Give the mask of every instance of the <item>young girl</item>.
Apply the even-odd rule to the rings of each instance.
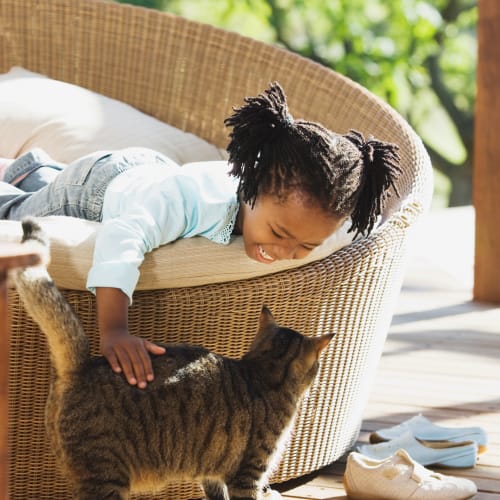
[[[350,217],[355,234],[369,234],[381,213],[391,188],[397,193],[393,182],[400,172],[397,146],[370,138],[366,140],[356,131],[341,136],[313,122],[293,119],[289,113],[285,95],[279,84],[274,83],[260,95],[245,99],[245,104],[224,121],[232,130],[228,147],[229,162],[198,162],[180,167],[160,153],[142,148],[98,152],[80,159],[67,166],[56,163],[40,150],[33,150],[6,164],[0,188],[0,218],[19,220],[25,216],[65,215],[103,222],[96,237],[93,263],[86,285],[96,296],[101,351],[115,372],[123,372],[129,383],[144,389],[154,378],[149,354],[162,354],[165,349],[128,332],[128,310],[145,253],[177,239],[199,235],[221,244],[228,244],[232,234],[242,234],[247,256],[267,265],[281,259],[301,259],[319,245]]]

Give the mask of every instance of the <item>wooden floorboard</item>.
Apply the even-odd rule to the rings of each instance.
[[[368,442],[369,432],[399,423],[420,412],[436,423],[448,426],[482,426],[487,432],[489,440],[487,452],[480,456],[477,465],[470,469],[438,470],[440,472],[469,478],[475,482],[479,491],[474,500],[500,500],[500,306],[472,302],[472,271],[473,213],[470,206],[433,213],[423,224],[409,263],[403,287],[365,411],[359,442]],[[284,498],[291,500],[319,500],[347,498],[341,482],[346,461],[341,460],[309,476],[277,486]]]

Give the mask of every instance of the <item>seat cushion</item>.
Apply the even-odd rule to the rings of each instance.
[[[142,265],[137,290],[148,290],[185,287],[241,280],[271,274],[276,272],[298,267],[323,258],[352,241],[352,233],[347,234],[348,224],[345,224],[333,235],[305,259],[276,261],[272,264],[259,263],[247,257],[244,248],[242,236],[233,237],[229,245],[216,244],[202,237],[183,239],[156,249],[147,254]],[[91,266],[95,237],[100,223],[62,216],[51,216],[37,219],[50,238],[51,244],[51,263],[48,270],[59,287],[75,290],[86,290],[86,277]],[[0,241],[20,241],[22,234],[21,224],[17,221],[0,221]]]

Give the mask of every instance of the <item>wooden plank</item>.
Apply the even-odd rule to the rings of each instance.
[[[7,303],[6,270],[0,270],[0,498],[8,499],[8,469],[9,465],[8,456],[8,374],[9,352],[9,325]]]
[[[478,40],[477,91],[475,120],[474,175],[474,204],[476,213],[475,266],[473,295],[475,300],[500,303],[500,268],[497,263],[500,252],[500,234],[498,223],[500,219],[500,205],[497,200],[500,192],[500,167],[498,161],[500,157],[500,141],[498,135],[500,124],[500,66],[498,62],[500,58],[500,2],[496,0],[480,0],[479,5]]]
[[[0,246],[0,498],[8,500],[8,470],[9,466],[8,453],[8,378],[10,330],[9,323],[7,299],[7,270],[17,267],[38,264],[40,261],[40,256],[31,249],[25,245],[5,243],[1,243]]]
[[[286,492],[284,498],[289,498],[295,500],[307,499],[308,500],[314,499],[315,500],[327,500],[333,498],[348,498],[346,495],[342,485],[340,483],[337,487],[327,486],[329,487],[317,486],[309,482],[308,484],[300,486]]]

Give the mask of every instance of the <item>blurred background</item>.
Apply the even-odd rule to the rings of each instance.
[[[315,61],[351,78],[382,98],[402,114],[422,138],[432,159],[435,172],[434,208],[472,204],[472,179],[474,112],[477,52],[476,42],[477,0],[348,0],[114,0],[123,3],[127,3],[174,13],[190,19],[218,26],[269,43],[278,45]]]

